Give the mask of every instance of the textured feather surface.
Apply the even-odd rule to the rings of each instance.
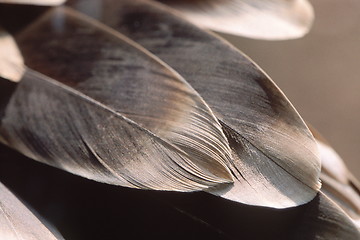
[[[56,236],[28,209],[0,182],[0,239],[7,240],[18,240],[22,239],[31,240],[47,240],[64,239],[56,233]]]
[[[120,188],[87,180],[30,160],[0,144],[0,175],[2,180],[35,208],[42,215],[56,225],[66,239],[111,239],[129,236],[133,239],[184,239],[188,238],[216,240],[253,239],[283,240],[296,239],[303,240],[326,239],[356,240],[360,238],[359,233],[349,218],[321,193],[309,203],[295,208],[282,209],[264,208],[241,204],[200,192],[187,193],[156,191],[138,191],[128,188]],[[14,172],[23,177],[20,179]]]
[[[235,184],[225,188],[217,189],[212,192],[223,197],[244,203],[281,208],[302,204],[311,200],[315,195],[320,186],[318,179],[320,170],[320,161],[318,157],[317,148],[312,136],[303,121],[283,94],[268,77],[259,68],[240,52],[222,40],[180,19],[171,13],[169,9],[149,2],[139,1],[114,1],[109,0],[100,2],[102,11],[96,13],[91,8],[90,1],[71,1],[70,5],[83,12],[96,18],[133,39],[165,61],[185,78],[200,94],[213,110],[223,126],[231,147],[233,160],[228,165],[236,179]],[[94,8],[99,9],[99,1],[92,1]]]
[[[353,220],[356,225],[360,230],[360,185],[358,181],[348,169],[342,159],[330,145],[324,137],[322,137],[318,131],[312,127],[310,128],[314,135],[317,143],[318,144],[322,162],[321,178],[322,182],[322,191],[325,193],[345,211]]]
[[[298,38],[304,36],[309,30],[312,24],[314,17],[313,8],[307,0],[160,0],[161,2],[170,6],[176,9],[187,19],[197,25],[221,32],[254,38],[274,40]]]
[[[37,5],[50,6],[54,6],[63,4],[66,0],[0,0],[0,3],[17,4]]]
[[[43,74],[28,70],[12,95],[4,112],[0,128],[0,139],[6,144],[33,158],[94,180],[125,186],[147,189],[172,190],[186,191],[204,189],[218,184],[231,182],[232,178],[225,164],[230,159],[230,150],[220,125],[207,106],[195,91],[175,72],[127,39],[101,25],[64,7],[51,10],[19,36],[17,40],[27,65]]]
[[[23,59],[19,50],[12,36],[7,32],[0,27],[0,77],[16,82],[20,80],[23,74],[24,69],[20,66],[23,66]]]

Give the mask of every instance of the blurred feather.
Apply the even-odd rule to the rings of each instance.
[[[12,36],[7,32],[0,27],[0,76],[11,81],[18,82],[21,78],[25,69],[22,68],[23,64],[23,59],[19,50]]]
[[[317,143],[319,147],[322,164],[321,178],[322,182],[322,191],[327,195],[345,211],[353,220],[356,225],[360,230],[360,185],[358,181],[348,169],[342,159],[330,145],[325,138],[320,135],[320,134],[315,128],[311,127],[311,130],[315,137]]]
[[[18,36],[17,40],[27,66],[47,75],[43,75],[28,69],[10,97],[3,111],[0,128],[0,140],[4,143],[32,158],[94,180],[124,186],[146,189],[187,191],[199,190],[223,183],[231,182],[232,178],[225,164],[230,159],[230,150],[220,125],[208,107],[194,90],[176,73],[143,49],[121,35],[77,13],[65,8],[55,8],[43,16]]]
[[[303,36],[308,32],[312,25],[314,15],[312,7],[307,0],[213,0],[158,0],[179,11],[183,16],[196,25],[220,32],[254,38],[272,40],[280,40],[298,38]],[[0,3],[50,6],[54,6],[64,4],[67,0],[0,0]]]
[[[35,5],[53,6],[54,6],[63,4],[66,0],[0,0],[0,3],[13,4],[18,4]]]
[[[315,196],[320,186],[319,182],[320,162],[317,151],[317,147],[310,132],[292,105],[274,83],[254,63],[233,47],[223,40],[200,29],[195,27],[172,14],[171,10],[158,4],[142,1],[102,1],[102,11],[95,16],[89,1],[74,0],[69,2],[70,6],[95,18],[126,35],[136,41],[166,62],[183,76],[200,94],[213,110],[220,121],[227,136],[232,152],[233,160],[227,164],[235,178],[235,184],[211,190],[210,192],[232,200],[250,204],[280,208],[294,206],[308,202]],[[94,7],[98,7],[98,1],[91,1]]]
[[[314,17],[313,8],[307,0],[159,0],[164,3],[179,11],[183,16],[194,24],[220,32],[248,37],[271,40],[280,40],[298,38],[304,36],[311,28]]]
[[[0,182],[0,239],[7,240],[23,239],[30,240],[38,240],[63,239],[58,232],[52,232],[55,231],[51,229],[42,222],[28,209]]]

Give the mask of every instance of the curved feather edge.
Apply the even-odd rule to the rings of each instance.
[[[228,139],[232,152],[232,160],[227,163],[235,179],[235,185],[213,189],[212,193],[239,202],[255,205],[279,208],[284,208],[303,204],[311,200],[319,189],[320,160],[313,137],[305,124],[291,104],[270,78],[249,59],[236,49],[221,39],[190,24],[177,17],[170,9],[159,4],[143,1],[101,1],[101,12],[94,14],[89,1],[76,1],[69,1],[69,5],[99,20],[129,37],[143,46],[163,60],[177,71],[193,86],[210,106],[219,120]],[[92,1],[93,6],[98,6],[100,1]]]
[[[360,185],[358,181],[348,169],[345,164],[343,160],[331,146],[328,142],[315,128],[311,126],[310,128],[315,138],[318,145],[321,157],[322,163],[322,167],[321,174],[320,178],[322,182],[322,191],[345,211],[353,221],[359,230],[360,228]]]
[[[304,36],[310,29],[312,25],[314,17],[314,12],[310,3],[306,0],[213,0],[161,0],[159,1],[179,11],[181,15],[194,24],[219,32],[259,39],[274,40],[281,40],[299,38]]]
[[[154,57],[117,33],[113,33],[105,27],[66,8],[57,8],[50,11],[19,35],[17,39],[27,65],[59,80],[59,82],[29,70],[17,88],[5,111],[1,124],[0,134],[4,143],[35,159],[94,180],[125,186],[147,189],[186,191],[205,189],[218,184],[233,182],[225,163],[230,157],[230,150],[220,125],[210,110],[196,92],[176,73]],[[100,60],[91,56],[91,48],[100,56]],[[75,96],[87,104],[75,103]],[[63,123],[55,118],[63,118]],[[60,99],[67,103],[62,105]],[[100,111],[105,117],[101,117]],[[93,108],[89,107],[90,102]]]
[[[36,240],[40,239],[45,240],[55,239],[62,240],[63,238],[59,233],[55,233],[45,225],[26,207],[0,182],[0,238],[5,240],[19,239]]]
[[[210,181],[206,178],[199,177],[194,170],[187,169],[187,154],[167,142],[162,140],[147,130],[106,106],[54,80],[33,71],[27,70],[11,97],[6,107],[0,129],[1,141],[29,157],[87,178],[101,182],[135,188],[162,190],[187,191],[199,190],[221,182]],[[58,109],[64,108],[65,112]]]

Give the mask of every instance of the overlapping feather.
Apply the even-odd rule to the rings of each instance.
[[[154,57],[126,38],[65,8],[58,8],[50,11],[24,32],[17,39],[27,65],[41,74],[28,69],[12,95],[5,109],[0,128],[0,141],[35,159],[94,180],[125,186],[146,189],[189,191],[204,189],[218,184],[231,182],[232,178],[225,164],[230,158],[230,151],[225,137],[218,122],[211,111],[199,96],[180,76]]]
[[[297,38],[304,36],[311,28],[314,17],[313,8],[307,0],[225,0],[159,0],[164,3],[179,11],[183,16],[193,23],[200,26],[221,32],[255,38],[271,40],[279,40]],[[0,3],[51,6],[61,5],[67,0],[0,0]],[[100,8],[102,3],[98,2]],[[86,4],[82,6],[87,8]]]
[[[183,76],[200,94],[210,106],[221,123],[232,150],[232,161],[228,162],[228,166],[236,179],[234,185],[213,189],[212,193],[237,201],[250,204],[280,208],[294,206],[307,202],[315,196],[320,186],[318,180],[320,169],[320,161],[317,154],[317,147],[311,134],[296,111],[283,94],[269,78],[259,68],[240,52],[222,40],[186,22],[172,14],[170,10],[157,4],[141,1],[103,1],[102,14],[94,15],[89,4],[86,9],[80,7],[86,2],[78,1],[69,1],[70,5],[99,20],[130,37],[152,52],[166,62]],[[94,6],[99,5],[93,0]]]
[[[284,102],[277,107],[287,109],[290,113],[292,112],[293,118],[289,117],[289,114],[282,114],[294,121],[293,125],[296,121],[299,129],[290,129],[291,132],[293,130],[296,133],[296,131],[301,133],[296,135],[297,141],[310,145],[304,148],[308,153],[305,153],[306,158],[310,156],[308,159],[305,160],[310,161],[306,164],[301,162],[302,160],[299,155],[304,153],[298,150],[298,146],[288,149],[288,153],[290,156],[286,156],[286,153],[284,154],[282,149],[278,149],[279,146],[272,146],[271,142],[269,145],[266,144],[262,146],[262,140],[255,136],[249,143],[249,138],[252,138],[253,134],[257,132],[262,136],[260,138],[263,138],[267,136],[264,133],[269,132],[269,141],[272,137],[282,137],[282,134],[278,134],[279,130],[273,131],[274,125],[284,123],[276,122],[272,116],[275,113],[270,111],[264,114],[260,111],[260,117],[263,117],[259,122],[252,123],[254,110],[256,115],[256,104],[266,104],[266,98],[264,102],[261,99],[263,96],[259,94],[260,101],[251,107],[251,103],[247,102],[238,104],[241,100],[237,102],[232,107],[244,108],[239,110],[240,113],[251,109],[247,120],[245,115],[245,122],[253,124],[252,126],[246,126],[247,124],[242,124],[241,132],[243,136],[237,136],[237,133],[231,127],[227,126],[228,123],[225,122],[222,124],[232,144],[233,156],[236,159],[231,161],[226,151],[228,150],[226,140],[220,140],[220,143],[215,139],[215,145],[210,147],[210,151],[216,150],[217,162],[225,168],[219,172],[223,171],[222,178],[232,179],[227,175],[226,167],[231,169],[235,178],[236,177],[239,180],[235,182],[235,187],[228,188],[220,187],[211,192],[218,194],[230,199],[256,205],[265,205],[265,206],[286,207],[304,203],[313,198],[318,188],[317,182],[318,166],[317,166],[316,159],[310,156],[314,149],[311,150],[311,135],[308,134],[306,127],[303,125],[302,120],[297,116],[292,107],[272,83],[264,76],[261,71],[256,69],[251,63],[239,53],[228,47],[230,47],[207,33],[203,32],[200,29],[191,29],[192,27],[171,15],[168,15],[168,25],[179,22],[187,27],[187,30],[198,31],[200,32],[200,40],[202,36],[203,39],[207,38],[207,44],[216,44],[224,48],[220,50],[222,53],[224,49],[230,53],[237,56],[236,57],[246,61],[246,65],[250,66],[249,73],[242,73],[242,75],[257,74],[265,79],[260,83],[255,84],[259,89],[251,92],[256,97],[256,91],[269,91],[269,94],[274,96]],[[110,91],[114,89],[112,87],[101,88],[101,91],[99,89],[99,81],[96,81],[99,77],[103,76],[106,80],[109,76],[109,64],[98,64],[98,67],[91,63],[89,68],[88,59],[82,59],[80,55],[74,55],[76,64],[68,64],[68,57],[72,58],[70,54],[72,50],[78,52],[79,49],[74,42],[81,43],[80,46],[84,43],[78,39],[82,36],[79,33],[76,40],[75,37],[71,43],[71,37],[69,41],[68,36],[64,34],[64,39],[67,39],[68,43],[55,45],[58,46],[58,49],[54,45],[58,41],[59,34],[56,33],[64,30],[62,29],[64,26],[61,25],[66,17],[60,16],[61,14],[53,14],[53,21],[59,24],[59,26],[51,26],[54,33],[48,34],[48,29],[39,27],[40,30],[34,31],[39,34],[34,34],[33,29],[28,27],[27,34],[30,40],[26,40],[26,37],[20,37],[20,46],[30,67],[56,79],[59,78],[69,85],[77,85],[87,93],[95,94],[95,96],[99,97],[99,91],[103,96],[113,95],[113,92]],[[204,82],[205,76],[190,75],[194,73],[185,73],[186,78],[196,79],[196,81],[189,80],[197,86],[196,82],[201,90],[201,93],[213,97],[213,100],[208,97],[213,106],[217,110],[219,108],[220,115],[223,114],[221,111],[230,113],[226,113],[231,115],[229,108],[224,108],[225,105],[228,105],[229,100],[224,101],[221,103],[221,92],[217,92],[218,85],[209,86],[209,89],[213,88],[215,92],[210,91],[206,93],[206,90],[201,89],[201,85],[208,84],[207,82]],[[147,114],[149,114],[149,107],[140,104],[139,106],[122,105],[122,111],[137,122],[144,124],[144,127],[158,128],[159,125],[154,124],[154,121],[149,121]],[[193,147],[189,148],[182,141],[184,140],[180,138],[172,140],[181,148],[185,148],[185,152],[190,152],[193,161],[198,161],[195,164],[200,165],[208,171],[207,162],[206,162],[206,152],[209,148],[203,147],[204,145],[199,145],[198,142],[193,145]],[[138,3],[129,8],[129,6],[123,9],[130,9],[131,10],[122,14],[133,14],[123,18],[125,21],[123,27],[131,28],[133,26],[130,24],[139,22],[139,20],[133,18],[135,16],[139,16],[138,12],[131,12],[135,5],[135,8],[141,11],[144,7],[142,7]],[[198,51],[196,55],[199,55],[198,59],[190,59],[190,61],[202,62],[202,59],[208,58],[209,54],[204,54],[200,52],[201,48],[211,47],[205,44],[198,46],[194,43],[198,43],[194,37],[199,37],[199,34],[194,34],[193,39],[187,39],[191,43],[193,43],[192,51],[195,49]],[[26,154],[38,159],[42,159],[42,161],[49,162],[46,158],[48,156],[41,156],[41,157],[32,154],[27,148],[13,140],[10,139],[3,140],[8,143],[7,144],[16,146],[12,146],[22,150]],[[92,153],[90,155],[96,158],[98,161],[104,165],[103,159],[112,158],[111,155],[98,156],[97,152],[91,147],[87,151],[90,151]],[[220,79],[224,73],[221,72],[224,70],[220,69],[221,66],[215,66],[215,74],[214,75],[210,72],[215,78],[212,79],[212,84],[219,80],[219,77],[216,71],[220,72]],[[106,48],[102,49],[103,53],[96,51],[95,52],[89,52],[85,55],[105,55],[113,51],[106,50]],[[135,183],[137,180],[125,180],[129,182],[130,181],[132,186],[143,187],[147,185],[142,183]],[[104,177],[91,177],[91,174],[84,173],[80,171],[78,174],[98,180]],[[236,121],[231,124],[240,124],[237,122],[239,119],[238,116],[226,116],[228,121],[229,119],[234,119]],[[216,174],[206,178],[214,182],[226,182],[226,181],[220,181],[216,179]],[[184,71],[192,70],[189,64],[182,67],[181,73],[184,74]],[[233,85],[234,82],[230,82],[237,79],[234,79],[238,77],[241,78],[241,74],[237,76],[237,73],[234,74],[233,79],[230,79],[229,86]],[[84,65],[82,69],[89,69],[87,73],[86,70],[77,72],[74,68],[78,69],[79,66]],[[197,169],[190,169],[193,174],[203,174]],[[170,62],[184,63],[183,60],[177,61],[175,54],[174,57]],[[74,166],[61,166],[73,172],[80,170],[71,170]],[[49,54],[38,55],[36,53],[40,48],[42,51]],[[247,90],[240,90],[245,84],[240,82],[240,84],[235,82],[241,88],[238,91],[247,91]],[[303,166],[302,173],[298,174],[297,167]],[[5,134],[2,135],[12,135],[7,133],[8,127],[3,127]],[[98,49],[95,47],[86,46],[86,49],[84,52],[89,50],[88,49]],[[135,111],[145,111],[145,114],[142,116]],[[177,41],[182,38],[173,37],[171,41]],[[156,121],[163,121],[162,117],[157,116]],[[283,142],[287,142],[289,139],[293,139],[285,136]],[[112,169],[108,163],[105,164],[107,170]],[[214,128],[217,133],[221,136],[221,130]],[[119,17],[113,17],[108,19],[112,19],[113,21],[117,21]],[[107,98],[101,100],[105,100],[106,105],[111,102]],[[280,127],[280,131],[286,129],[286,125]],[[294,191],[292,188],[299,188],[303,191]],[[282,155],[291,160],[287,162],[287,159],[281,159]],[[259,126],[265,128],[259,132],[259,129],[253,129],[258,128]],[[287,182],[287,189],[285,188],[283,183],[280,182]],[[99,181],[114,182],[114,180],[102,180]],[[105,6],[113,6],[113,4],[105,3]],[[85,84],[81,82],[85,79],[89,81]],[[289,188],[289,182],[291,181],[294,184]],[[169,53],[175,50],[174,49],[167,49]],[[206,68],[208,66],[199,65],[198,67]],[[159,17],[164,10],[156,10],[155,11],[160,11]],[[144,30],[141,34],[150,34]],[[169,94],[167,91],[161,91],[163,94]],[[226,65],[217,59],[216,62],[220,62],[222,65]],[[274,166],[277,170],[280,169],[280,171],[274,172]],[[234,92],[232,94],[237,96],[238,92]],[[307,174],[310,173],[310,175],[301,176],[301,174]],[[122,179],[121,185],[126,185]],[[49,41],[49,37],[53,37],[54,39]],[[147,37],[142,37],[143,40],[146,41]],[[146,44],[144,45],[152,49],[152,47]],[[61,53],[65,53],[64,57],[61,57]],[[155,187],[155,189],[161,189],[160,186]],[[104,16],[113,16],[107,13]],[[69,29],[68,32],[77,32]],[[254,159],[260,162],[251,162]],[[270,102],[270,107],[272,108],[271,104],[278,104]],[[98,76],[93,72],[98,71]],[[264,122],[267,124],[259,124],[260,122]],[[23,133],[17,133],[17,137]],[[303,139],[299,138],[299,136],[303,135]],[[133,103],[134,101],[127,99],[130,102]],[[160,124],[161,126],[166,126],[166,124]],[[181,166],[187,168],[186,164]],[[12,122],[11,120],[7,120],[8,123]],[[173,136],[166,136],[173,139]],[[178,106],[180,110],[183,106]],[[245,138],[243,138],[244,134],[247,135]],[[308,171],[309,166],[312,170]],[[175,26],[174,31],[178,29]],[[42,35],[40,33],[45,33],[46,35]],[[34,41],[31,44],[29,44],[30,41]],[[166,61],[169,61],[168,58],[165,58]],[[223,95],[229,97],[229,94]],[[247,98],[247,96],[244,96],[243,99]],[[273,162],[269,159],[276,160]],[[186,133],[182,135],[192,134]],[[51,164],[59,166],[59,164]],[[86,39],[86,34],[83,34]],[[180,44],[177,47],[183,46]],[[221,169],[221,166],[216,168]],[[162,59],[164,56],[160,55]],[[55,60],[57,62],[50,62]],[[148,16],[149,18],[154,16]],[[261,84],[265,84],[263,87]],[[224,90],[230,90],[230,88]],[[104,92],[107,89],[107,93]],[[130,96],[124,96],[126,98]],[[244,120],[240,119],[240,122]],[[200,186],[204,188],[204,185]],[[176,126],[173,124],[172,127]],[[80,4],[77,2],[75,4]],[[213,42],[211,40],[216,40]],[[255,147],[253,145],[258,145]],[[266,165],[262,166],[260,164]],[[95,91],[92,88],[95,88]],[[280,165],[280,168],[277,165]],[[298,163],[294,159],[298,161]]]
[[[1,137],[2,141],[31,157],[80,175],[100,181],[138,188],[189,191],[216,187],[209,192],[221,195],[226,198],[251,204],[281,208],[300,204],[310,200],[315,194],[319,186],[317,182],[319,164],[317,160],[312,137],[306,126],[288,101],[273,83],[252,62],[221,40],[186,23],[172,15],[171,11],[158,5],[148,4],[140,1],[117,3],[105,1],[104,12],[94,11],[90,5],[84,10],[82,1],[72,1],[73,6],[134,38],[166,61],[189,80],[201,94],[209,98],[210,106],[214,107],[222,127],[198,94],[176,73],[158,59],[113,30],[63,7],[51,11],[17,38],[28,65],[42,73],[26,68],[21,82],[17,85],[0,78],[4,93],[0,97]],[[297,209],[299,217],[295,225],[285,225],[279,233],[268,237],[283,236],[293,239],[357,239],[360,235],[346,216],[321,193],[308,204]],[[139,91],[126,91],[126,95],[107,99],[102,93],[114,93],[117,77],[124,76],[133,80],[140,76],[139,82],[144,83],[141,77],[143,68],[156,79]],[[120,65],[127,60],[132,63],[139,63],[140,75],[130,77],[129,65]],[[138,102],[137,96],[152,89],[151,103]],[[154,113],[148,110],[155,97],[166,101]],[[265,209],[241,205],[236,205],[237,210],[250,208],[253,213],[259,210],[262,217],[266,217]],[[284,221],[295,217],[290,209],[279,214]],[[220,95],[220,91],[207,91],[213,85],[230,95]],[[189,57],[189,64],[180,55],[169,56],[181,51]],[[234,58],[234,63],[220,57],[220,52]],[[235,184],[225,189],[221,183],[228,183],[235,177]],[[235,95],[245,102],[238,109]],[[207,224],[214,225],[200,215],[194,216]],[[288,188],[281,185],[279,179],[287,181]],[[205,55],[205,47],[216,47]],[[233,84],[220,83],[214,80],[223,79]],[[205,77],[204,69],[208,69],[208,84]],[[130,102],[138,107],[126,109]],[[114,17],[112,13],[117,12],[124,18]],[[7,46],[15,47],[12,41],[6,41]],[[40,56],[36,55],[36,49],[46,54]],[[286,140],[300,144],[292,147]],[[23,61],[9,61],[21,66]],[[222,200],[221,207],[231,203]],[[119,162],[114,161],[114,156],[124,160]],[[94,39],[102,39],[101,43],[93,43]],[[211,94],[220,104],[210,100]],[[302,161],[307,157],[312,158],[308,163]],[[341,182],[334,174],[330,173],[331,177]],[[126,67],[120,70],[115,67],[119,65]],[[201,54],[192,58],[190,53]],[[299,194],[289,191],[293,187]],[[235,114],[238,110],[244,119]],[[273,144],[271,136],[278,141]],[[49,121],[47,126],[41,119]],[[298,175],[295,168],[303,172]],[[195,61],[202,64],[191,65]],[[237,79],[227,79],[228,75]],[[119,6],[128,8],[119,10]],[[73,49],[81,54],[74,54]],[[89,60],[90,55],[96,58]],[[9,79],[8,75],[0,75]],[[146,20],[156,20],[150,23]],[[211,217],[219,216],[215,213]]]

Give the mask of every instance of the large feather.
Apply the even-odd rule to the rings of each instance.
[[[138,188],[149,189],[187,191],[204,189],[218,184],[231,182],[232,178],[225,164],[230,159],[230,151],[220,125],[210,110],[196,92],[175,72],[126,38],[87,18],[65,8],[57,8],[51,10],[19,36],[17,40],[27,65],[47,76],[28,69],[5,106],[0,127],[0,141],[35,159],[97,181]]]
[[[311,130],[315,137],[317,143],[319,147],[322,163],[321,177],[322,183],[322,191],[325,193],[345,211],[353,220],[356,225],[360,230],[360,184],[358,181],[349,170],[342,159],[330,145],[326,139],[322,136],[320,134],[315,128],[311,127]]]
[[[310,30],[314,17],[313,8],[307,0],[160,0],[161,2],[170,6],[176,9],[187,19],[197,25],[221,32],[237,35],[242,35],[247,37],[272,40],[276,40],[298,38],[303,36]]]
[[[138,42],[166,62],[180,73],[200,94],[214,111],[219,119],[228,138],[232,151],[233,162],[228,163],[236,179],[235,184],[228,188],[211,191],[226,198],[250,204],[282,208],[299,205],[309,201],[315,196],[320,186],[319,182],[320,162],[317,151],[317,147],[310,132],[292,105],[274,83],[252,62],[240,52],[224,41],[186,22],[172,14],[169,9],[150,2],[138,1],[116,1],[108,0],[101,2],[101,12],[95,13],[92,9],[89,1],[70,1],[72,6],[116,29]],[[92,1],[97,10],[100,4],[98,1]]]
[[[54,232],[45,225],[26,207],[21,203],[0,181],[0,239],[7,240],[17,240],[21,239],[32,240],[48,240],[63,239],[58,232]]]

